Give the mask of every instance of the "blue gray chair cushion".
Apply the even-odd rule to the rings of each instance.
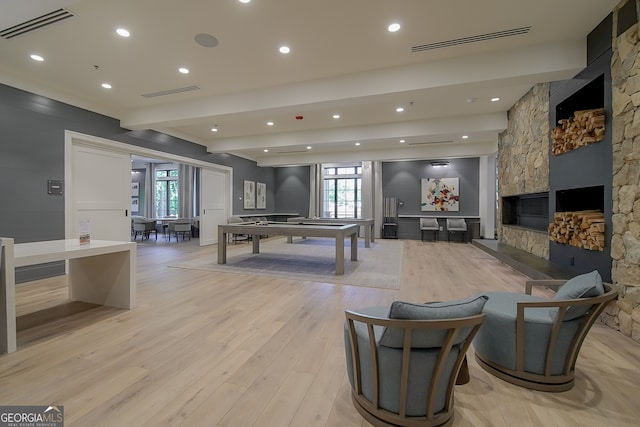
[[[488,298],[483,295],[477,295],[468,298],[444,302],[438,302],[422,304],[417,304],[399,301],[393,302],[388,313],[388,318],[393,319],[420,320],[442,320],[468,317],[482,313],[483,308]],[[446,335],[446,331],[415,330],[412,336],[411,348],[432,348],[442,346]],[[399,348],[403,347],[404,332],[400,329],[394,328],[385,328],[382,332],[379,344],[386,347]],[[465,340],[469,331],[463,331],[456,339],[454,346]]]
[[[483,357],[511,370],[516,370],[516,330],[517,302],[544,301],[548,299],[521,293],[497,292],[484,293],[489,298],[484,307],[484,311],[487,315],[483,324],[475,338],[473,344],[476,351]],[[525,313],[524,371],[544,375],[545,356],[555,316],[556,309],[550,308],[526,308]],[[554,375],[562,373],[564,362],[572,340],[580,325],[581,319],[563,321],[561,330],[552,359],[551,373]]]
[[[599,296],[604,293],[604,289],[601,276],[597,270],[591,272],[576,276],[569,280],[560,287],[555,295],[554,300],[558,300],[575,299],[579,298]]]
[[[591,272],[576,276],[569,280],[560,287],[553,299],[556,300],[566,300],[600,296],[604,293],[604,289],[601,276],[597,270]],[[590,305],[577,306],[571,307],[566,311],[563,321],[575,319],[584,315],[588,312],[591,307]],[[558,310],[554,308],[550,314],[554,320]]]

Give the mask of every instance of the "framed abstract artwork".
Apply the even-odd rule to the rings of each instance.
[[[264,183],[257,182],[256,185],[256,209],[266,209],[266,184]]]
[[[459,178],[427,178],[421,180],[421,211],[459,211]]]
[[[243,199],[244,205],[244,209],[255,209],[255,181],[249,181],[245,180],[244,183]]]

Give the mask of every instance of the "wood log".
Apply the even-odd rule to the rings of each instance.
[[[605,126],[605,111],[603,107],[598,109],[584,110],[579,110],[574,112],[574,116],[570,118],[558,120],[558,126],[551,131],[552,145],[552,154],[557,155],[600,141],[604,138]]]
[[[554,213],[554,221],[548,226],[549,236],[550,240],[564,244],[568,244],[589,250],[604,250],[605,244],[605,227],[604,214],[596,210],[583,210],[585,211],[565,212],[558,212]]]

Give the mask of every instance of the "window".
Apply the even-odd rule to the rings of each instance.
[[[362,192],[362,170],[361,166],[350,166],[346,167],[325,167],[323,173],[324,177],[323,182],[323,216],[330,218],[360,218],[362,214],[362,202],[361,198]]]
[[[178,177],[178,172],[177,168],[157,168],[155,178],[155,215],[157,218],[170,217],[177,217],[178,215],[179,198]]]

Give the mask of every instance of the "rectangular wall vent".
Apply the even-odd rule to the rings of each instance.
[[[0,31],[0,37],[8,40],[13,38],[56,23],[75,16],[72,13],[65,9],[59,9],[24,22],[20,24],[4,29]]]
[[[414,53],[429,50],[449,47],[459,45],[471,43],[512,36],[526,34],[530,31],[531,26],[512,29],[467,37],[431,43],[422,45],[414,46],[410,49]]]
[[[152,93],[142,94],[141,96],[146,98],[150,98],[168,95],[186,92],[192,91],[199,90],[200,88],[196,86],[188,86],[186,87],[178,88],[161,91]]]

